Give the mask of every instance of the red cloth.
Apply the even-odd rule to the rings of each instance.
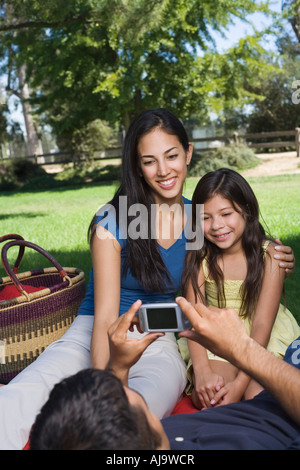
[[[173,415],[180,414],[184,414],[193,413],[199,411],[193,404],[190,397],[191,396],[185,395],[177,404],[171,414]]]
[[[30,450],[29,441],[28,441],[24,448],[21,450]]]
[[[21,295],[21,294],[18,290],[15,285],[6,285],[0,292],[0,301],[1,301],[17,297]],[[24,286],[23,286],[27,293],[30,293],[45,289],[45,287],[36,287],[28,285]]]

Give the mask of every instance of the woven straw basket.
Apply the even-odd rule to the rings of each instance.
[[[62,268],[56,260],[47,252],[40,247],[23,239],[18,235],[14,234],[0,237],[0,242],[13,238],[17,239],[4,244],[1,253],[2,263],[9,277],[0,278],[0,293],[4,291],[5,287],[16,288],[17,293],[14,297],[0,301],[0,383],[7,383],[41,354],[47,346],[62,336],[70,326],[77,314],[78,309],[85,294],[84,272],[75,268]],[[52,263],[54,267],[25,272],[18,274],[18,267],[26,247],[32,248],[45,256]],[[7,250],[13,246],[19,246],[19,254],[13,269],[9,264],[7,258]]]

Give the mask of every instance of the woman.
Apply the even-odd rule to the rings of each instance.
[[[79,310],[79,314],[95,314],[91,346],[91,365],[98,368],[105,368],[109,360],[109,349],[107,333],[108,327],[138,299],[145,303],[164,301],[174,301],[176,294],[180,288],[181,276],[185,254],[185,234],[183,233],[186,222],[184,203],[189,203],[182,195],[183,187],[192,154],[192,148],[184,128],[178,119],[166,109],[146,111],[134,121],[128,131],[124,147],[122,167],[123,173],[121,185],[110,204],[94,217],[91,226],[91,243],[93,270],[89,287],[89,294]],[[183,392],[186,382],[186,373],[185,366],[179,354],[174,334],[168,332],[149,347],[135,366],[131,369],[129,377],[129,386],[139,392],[144,398],[150,409],[160,417],[170,414]],[[121,209],[125,201],[127,216],[124,223],[120,222],[120,216],[125,214]],[[130,215],[132,208],[138,209],[139,215],[136,222]],[[140,332],[133,332],[132,337],[140,338]],[[133,234],[132,227],[136,228]]]
[[[189,202],[181,197],[188,164],[192,155],[192,148],[180,121],[165,109],[144,111],[132,124],[125,139],[122,165],[122,183],[109,207],[107,218],[100,217],[93,220],[91,227],[91,245],[93,266],[89,288],[78,315],[69,329],[62,338],[49,346],[37,359],[6,386],[0,387],[0,413],[2,417],[0,428],[0,449],[20,449],[26,444],[30,429],[40,408],[46,401],[53,386],[64,378],[90,366],[105,367],[109,360],[107,330],[118,315],[123,313],[131,303],[139,298],[144,302],[151,300],[173,300],[179,287],[184,261],[186,244],[185,235],[182,229],[186,221],[182,205]],[[186,383],[185,369],[172,334],[153,342],[153,348],[145,352],[139,362],[130,371],[129,386],[142,391],[151,409],[158,405],[159,416],[169,414],[178,399]],[[141,237],[137,244],[133,242],[138,230],[143,231],[145,223],[144,218],[135,230],[128,230],[129,237],[122,233],[123,228],[133,229],[135,220],[131,220],[131,211],[136,202],[146,209],[148,220],[156,222],[150,237]],[[121,235],[116,228],[109,230],[111,217],[115,213],[117,221],[122,220],[124,199],[125,197],[129,214],[127,224],[120,223]],[[294,263],[290,248],[281,247],[284,268],[293,269]],[[151,216],[151,204],[158,210]],[[164,224],[173,229],[168,232],[163,223],[170,221]],[[102,218],[108,224],[98,224]],[[152,226],[151,222],[148,226],[148,236]],[[124,286],[124,279],[130,283]],[[166,209],[173,205],[173,210]]]

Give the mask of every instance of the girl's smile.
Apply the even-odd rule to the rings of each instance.
[[[227,241],[227,240],[229,237],[231,232],[226,232],[228,233],[217,235],[218,234],[212,236],[216,239],[216,241],[222,242]]]
[[[218,246],[222,249],[227,250],[233,247],[240,247],[242,237],[245,227],[245,220],[242,214],[235,209],[230,201],[217,194],[205,202],[203,218],[204,222],[204,236],[210,241]]]

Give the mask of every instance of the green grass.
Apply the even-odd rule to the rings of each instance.
[[[62,266],[75,266],[84,270],[88,281],[91,262],[89,247],[87,240],[87,230],[92,217],[99,207],[108,201],[112,196],[116,188],[115,184],[104,183],[96,185],[89,185],[72,189],[56,189],[48,191],[17,193],[0,193],[1,212],[0,217],[0,234],[18,233],[26,239],[42,247],[53,255]],[[248,179],[257,197],[260,205],[262,215],[272,236],[280,238],[282,242],[293,248],[296,260],[300,258],[300,175],[284,175],[280,176],[253,178]],[[287,305],[300,323],[300,306],[298,298],[300,275],[299,262],[292,276],[287,279],[285,284]],[[50,266],[50,263],[39,254],[28,249],[21,264],[21,271],[42,267]],[[186,197],[190,197],[199,179],[190,177],[186,183],[184,193]],[[10,252],[10,262],[14,261],[17,251],[13,248]],[[0,267],[0,276],[5,275],[4,269]]]
[[[109,200],[114,193],[116,186],[112,184],[104,184],[97,186],[87,186],[82,188],[20,193],[5,193],[0,194],[1,213],[0,218],[0,234],[17,233],[21,235],[26,239],[42,247],[53,255],[62,266],[73,266],[84,269],[87,281],[91,263],[90,252],[87,237],[88,226],[94,214],[101,205]],[[51,266],[51,263],[35,251],[27,249],[21,264],[21,271],[34,268]],[[15,259],[18,250],[12,247],[9,251],[9,258],[11,262]],[[0,274],[3,275],[4,270],[0,267]]]

